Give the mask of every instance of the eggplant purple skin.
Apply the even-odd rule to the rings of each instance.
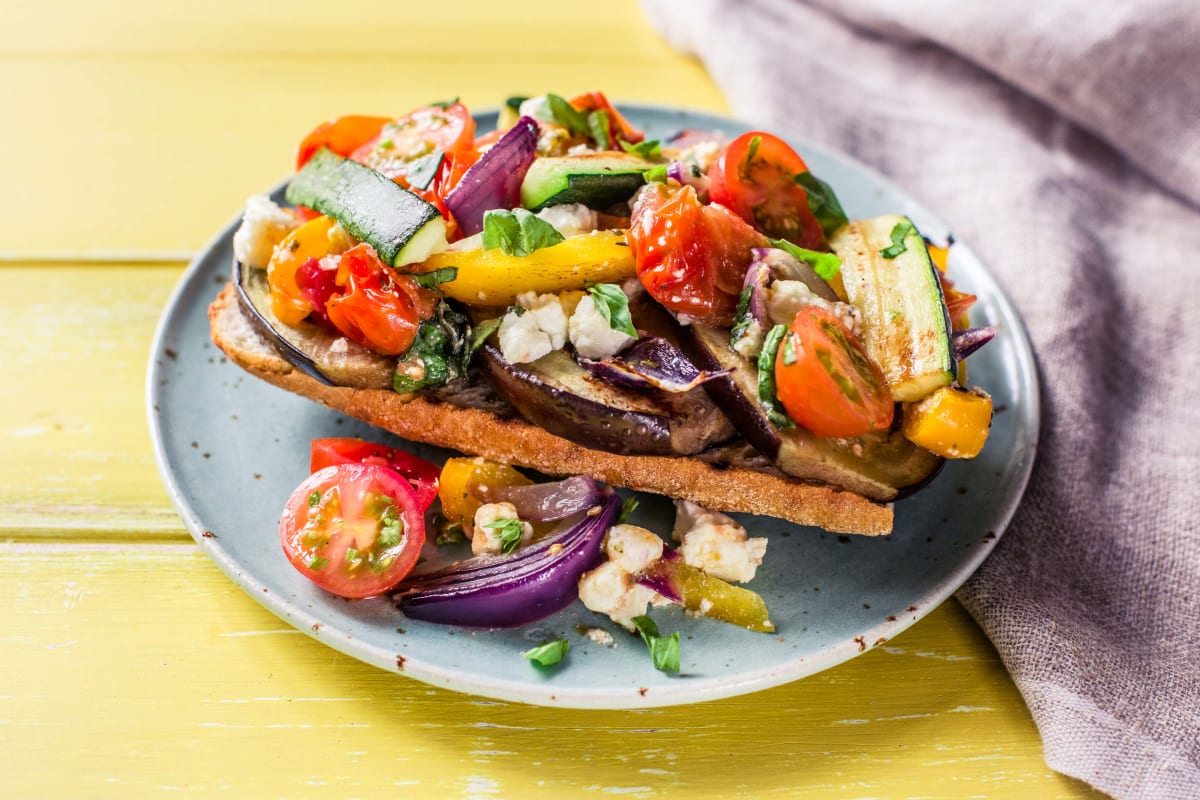
[[[705,382],[726,375],[725,371],[703,372],[673,344],[662,337],[643,335],[630,346],[612,358],[598,361],[580,358],[577,362],[594,375],[611,383],[637,389],[657,389],[674,394],[684,393],[697,388]]]
[[[551,556],[545,547],[539,557],[525,559],[516,570],[501,570],[482,577],[469,577],[460,583],[444,583],[426,591],[417,590],[399,597],[397,603],[407,617],[431,623],[480,628],[506,628],[526,625],[561,610],[577,599],[579,577],[602,562],[602,545],[605,534],[614,522],[621,504],[615,494],[610,494],[601,501],[599,514],[586,515],[559,542],[563,548]]]
[[[328,386],[335,386],[333,382],[320,371],[314,361],[301,350],[280,336],[271,324],[265,318],[250,296],[246,283],[249,278],[248,269],[239,261],[235,259],[233,269],[233,281],[240,306],[259,332],[264,335],[280,355],[287,361],[311,377]]]
[[[535,158],[539,126],[533,118],[524,116],[510,129],[467,170],[460,182],[446,197],[445,202],[463,233],[470,236],[483,230],[483,218],[486,210],[498,208],[511,209],[519,203],[520,187],[525,175]]]

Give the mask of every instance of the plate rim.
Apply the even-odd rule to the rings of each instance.
[[[258,584],[256,577],[246,573],[217,537],[212,536],[191,504],[170,462],[159,412],[165,363],[157,356],[164,352],[172,321],[187,310],[188,297],[205,285],[200,276],[210,253],[230,239],[240,221],[239,214],[212,236],[189,263],[163,307],[150,346],[145,389],[146,411],[156,465],[173,505],[198,546],[243,591],[283,621],[325,645],[378,668],[435,686],[483,697],[540,706],[597,710],[662,707],[711,701],[756,692],[814,675],[861,655],[865,650],[849,639],[824,648],[813,658],[796,657],[779,665],[739,671],[701,688],[688,681],[673,682],[647,693],[613,687],[556,689],[553,681],[521,681],[495,677],[481,681],[475,673],[447,667],[419,657],[406,658],[402,669],[396,665],[396,653],[326,626],[320,616]],[[1041,435],[1041,387],[1032,345],[1020,313],[984,261],[965,243],[956,237],[954,246],[977,263],[986,282],[987,296],[1007,325],[1023,386],[1028,390],[1019,410],[1029,426],[1029,439],[1021,439],[1031,452],[1014,475],[1017,489],[1002,501],[1004,505],[994,529],[997,542],[1007,530],[1028,487]],[[870,641],[886,633],[889,640],[937,609],[975,572],[994,548],[973,548],[947,575],[923,591],[918,609],[901,621],[878,623],[861,631],[860,638]],[[881,172],[848,154],[796,135],[779,134],[801,152],[815,154],[862,174],[871,184],[903,196],[913,212],[949,231],[943,219]],[[658,104],[618,103],[618,108],[631,116],[672,114],[694,125],[708,124],[752,130],[758,127],[744,120],[707,111]],[[482,127],[495,120],[498,112],[489,109],[472,114]],[[287,184],[286,178],[270,190],[275,194]],[[198,300],[205,306],[212,298]]]

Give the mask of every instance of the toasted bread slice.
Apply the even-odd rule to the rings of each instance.
[[[281,357],[241,311],[233,285],[227,285],[208,309],[212,339],[234,363],[265,381],[406,438],[557,476],[586,474],[611,485],[688,499],[714,510],[760,514],[838,532],[872,535],[891,533],[893,518],[892,505],[877,503],[849,491],[790,479],[766,466],[752,465],[746,459],[623,455],[591,449],[549,433],[521,419],[507,418],[486,411],[418,398],[409,400],[389,390],[330,387],[301,372]]]

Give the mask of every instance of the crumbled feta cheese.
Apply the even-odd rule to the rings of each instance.
[[[547,96],[541,94],[540,96],[530,97],[521,102],[518,108],[518,112],[519,116],[526,116],[546,121],[552,121],[553,117],[549,110]]]
[[[276,245],[299,224],[295,218],[265,196],[252,196],[247,200],[241,224],[233,237],[234,254],[239,261],[248,266],[266,269]]]
[[[568,332],[568,319],[558,296],[551,294],[537,294],[533,292],[523,292],[516,296],[516,305],[525,309],[525,316],[532,316],[540,330],[549,337],[552,349],[561,349],[566,343]]]
[[[632,618],[645,614],[649,604],[662,605],[670,602],[653,589],[638,583],[614,561],[608,561],[581,576],[578,586],[580,599],[589,610],[606,615],[615,622],[632,631],[636,630]]]
[[[745,529],[728,516],[704,508],[688,500],[676,500],[677,514],[673,537],[681,542],[678,551],[688,565],[723,580],[740,583],[752,580],[765,554],[767,538],[749,538]]]
[[[752,362],[756,361],[761,352],[765,337],[765,332],[763,326],[755,320],[750,322],[741,332],[740,336],[731,344],[732,348],[743,357]]]
[[[789,325],[802,307],[810,305],[824,309],[832,313],[856,335],[860,334],[861,318],[858,309],[851,305],[840,302],[831,302],[814,293],[802,280],[776,280],[768,287],[766,296],[767,312],[772,324],[782,324]]]
[[[566,156],[576,156],[585,155],[594,152],[593,148],[588,143],[579,143],[568,148],[566,152]]]
[[[536,216],[551,225],[565,238],[581,235],[596,230],[598,225],[598,217],[597,212],[582,204],[575,203],[550,206],[538,212]]]
[[[617,563],[624,572],[634,574],[645,570],[648,566],[662,557],[664,542],[658,535],[642,527],[626,524],[613,526],[608,532],[605,547],[606,553],[610,561]]]
[[[498,529],[485,527],[492,523],[503,520],[519,520],[515,506],[507,502],[489,503],[481,505],[475,514],[473,528],[471,534],[471,550],[476,555],[487,553],[498,554],[503,551]],[[521,546],[525,545],[532,539],[533,531],[531,523],[521,521],[522,533]]]
[[[679,155],[678,160],[687,165],[695,165],[701,173],[707,173],[712,165],[721,149],[721,144],[715,140],[711,141],[700,142],[681,151]]]
[[[577,352],[583,357],[598,360],[614,356],[636,339],[621,331],[614,330],[597,308],[593,297],[589,293],[580,300],[569,320],[569,337]]]
[[[501,322],[498,333],[501,352],[506,361],[515,364],[535,361],[555,349],[549,335],[539,327],[534,315],[514,310],[506,313]]]
[[[587,638],[594,643],[609,647],[615,647],[616,643],[611,633],[603,628],[590,627],[586,629],[583,634]]]

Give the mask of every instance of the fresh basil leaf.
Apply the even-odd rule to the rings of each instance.
[[[612,149],[612,137],[610,131],[609,113],[601,108],[587,115],[587,122],[590,134],[598,149],[603,150]]]
[[[456,279],[458,270],[457,267],[451,266],[436,269],[427,273],[413,274],[413,278],[418,285],[428,289],[433,289],[444,283],[450,282]]]
[[[906,239],[909,235],[918,232],[908,219],[902,218],[893,228],[890,234],[891,245],[879,251],[881,256],[886,259],[893,259],[907,251]]]
[[[556,94],[546,94],[546,109],[550,116],[550,120],[566,128],[574,134],[589,135],[590,131],[586,115],[572,106],[566,99]]]
[[[668,169],[667,165],[659,165],[643,172],[643,180],[647,183],[666,182],[668,178]]]
[[[615,524],[624,524],[629,518],[639,505],[639,501],[634,497],[629,497],[624,501],[620,510]]]
[[[439,108],[445,110],[458,103],[460,98],[457,96],[449,100],[432,102],[428,106]]]
[[[520,545],[524,535],[524,528],[520,519],[499,519],[481,526],[487,529],[495,531],[501,546],[501,553],[507,555],[513,553]]]
[[[595,284],[588,288],[597,309],[612,329],[634,337],[638,335],[632,323],[628,303],[628,299],[624,292],[616,284]]]
[[[475,325],[472,334],[470,345],[470,351],[473,353],[478,350],[491,335],[497,331],[501,324],[503,318],[493,318]]]
[[[848,223],[848,219],[833,190],[829,185],[808,171],[794,175],[794,181],[805,189],[808,207],[821,225],[824,233],[828,236],[839,227]]]
[[[471,328],[468,318],[453,310],[444,300],[439,302],[433,316],[421,322],[413,342],[398,361],[393,378],[393,388],[398,393],[407,394],[426,388],[444,385],[465,375],[472,352],[469,346],[468,335]]]
[[[782,408],[777,396],[774,371],[776,357],[782,341],[788,330],[786,325],[780,324],[771,328],[766,335],[757,363],[759,400],[770,422],[781,430],[791,430],[795,428],[795,424]]]
[[[655,159],[662,157],[661,143],[657,140],[647,140],[636,144],[632,144],[623,140],[617,140],[623,150],[629,153],[648,159]]]
[[[434,179],[444,160],[444,153],[436,150],[427,154],[411,160],[406,165],[405,178],[411,188],[427,189]]]
[[[569,650],[569,642],[565,639],[558,639],[553,641],[545,642],[540,645],[522,653],[524,657],[539,666],[544,668],[553,666],[561,662]]]
[[[632,621],[649,650],[655,668],[661,671],[678,673],[680,669],[680,653],[679,632],[675,632],[669,637],[662,637],[659,633],[657,626],[650,617],[643,615],[632,618]]]
[[[482,244],[483,250],[498,248],[508,256],[526,256],[539,249],[560,243],[565,239],[552,225],[526,210],[518,208],[513,210],[490,210],[485,213],[483,221]]]
[[[769,241],[773,247],[784,250],[801,261],[810,265],[816,274],[824,280],[829,281],[840,271],[842,264],[841,260],[836,254],[819,252],[802,248],[785,239],[773,239]]]

